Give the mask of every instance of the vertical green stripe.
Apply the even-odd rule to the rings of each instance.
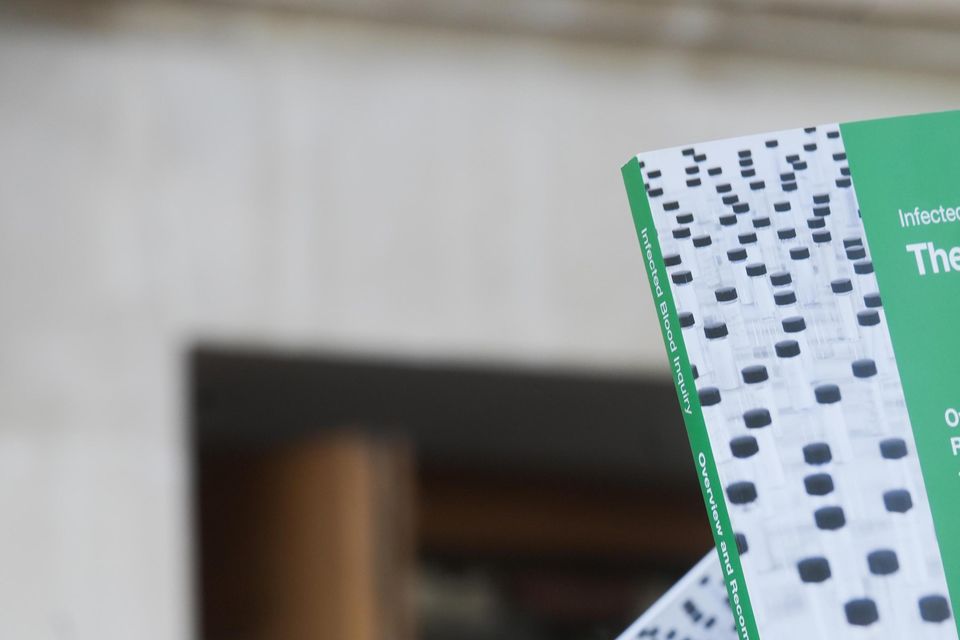
[[[622,171],[660,324],[661,329],[681,407],[690,410],[684,413],[685,426],[694,456],[706,507],[725,578],[739,638],[757,640],[759,636],[753,611],[747,590],[723,491],[695,387],[692,371],[681,333],[679,321],[648,200],[639,161],[635,158],[623,167]]]
[[[937,114],[846,124],[841,129],[877,277],[940,546],[955,617],[960,611],[960,457],[954,453],[954,438],[960,438],[960,428],[950,427],[950,409],[960,411],[960,270],[936,273],[926,264],[927,275],[920,275],[915,255],[905,247],[917,243],[931,243],[947,251],[960,245],[960,222],[956,221],[902,228],[899,211],[928,211],[941,208],[960,208],[960,111]]]

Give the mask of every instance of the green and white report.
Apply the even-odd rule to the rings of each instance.
[[[960,112],[943,113],[805,128],[642,153],[622,167],[647,273],[718,552],[737,637],[764,640],[959,639],[955,612],[960,604]],[[668,624],[637,637],[670,638]]]

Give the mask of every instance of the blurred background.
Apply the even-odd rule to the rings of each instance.
[[[638,151],[772,129],[958,107],[960,100],[960,6],[949,0],[264,0],[156,2],[78,0],[0,3],[0,581],[0,637],[40,639],[525,640],[612,638],[711,545],[620,177],[619,166]]]

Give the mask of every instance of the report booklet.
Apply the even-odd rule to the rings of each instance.
[[[737,638],[770,640],[958,640],[956,610],[960,600],[960,111],[804,128],[641,153],[622,168],[650,286],[715,541]]]
[[[711,552],[706,556],[626,630],[616,640],[650,639],[655,640],[737,640],[738,636],[730,612],[724,578],[715,553]]]

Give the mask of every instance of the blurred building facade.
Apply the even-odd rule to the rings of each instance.
[[[750,3],[750,9],[674,3],[519,2],[476,10],[464,2],[280,3],[169,3],[97,2],[7,6],[0,27],[0,282],[6,303],[0,319],[0,567],[0,635],[13,638],[168,639],[193,635],[185,357],[194,344],[253,344],[283,350],[313,349],[632,371],[663,377],[661,348],[619,175],[621,162],[640,150],[764,130],[956,107],[960,100],[959,15],[950,3],[814,3],[795,1]]]

